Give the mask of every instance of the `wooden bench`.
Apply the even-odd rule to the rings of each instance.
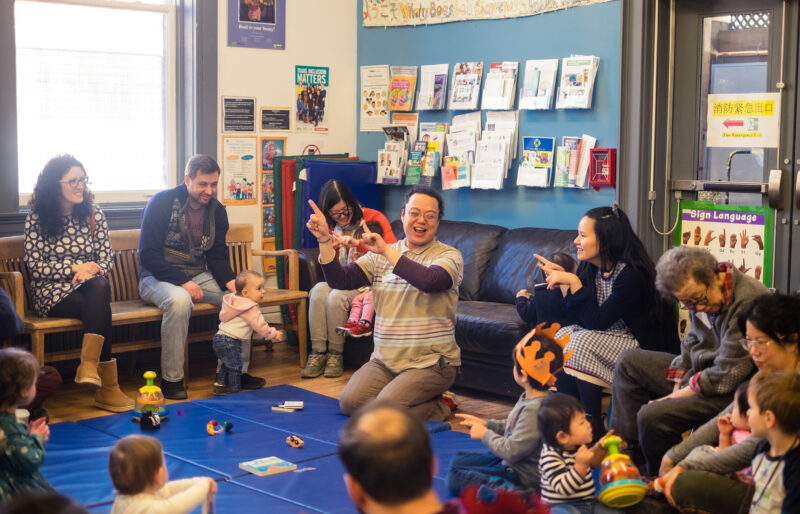
[[[81,320],[65,318],[45,318],[37,316],[31,308],[33,304],[30,286],[30,277],[24,259],[24,236],[0,237],[0,286],[6,290],[14,303],[18,313],[24,313],[23,319],[26,333],[30,335],[32,352],[40,363],[76,359],[80,357],[80,348],[46,352],[44,335],[82,330],[83,326]],[[244,269],[251,269],[253,256],[281,256],[289,259],[289,289],[266,289],[262,306],[297,305],[297,322],[287,324],[277,323],[272,326],[296,331],[299,342],[300,366],[305,365],[307,350],[307,292],[299,290],[298,263],[297,251],[293,249],[277,251],[252,250],[254,238],[253,226],[249,224],[231,224],[226,239],[232,268],[237,273]],[[162,320],[161,310],[139,299],[138,280],[140,269],[138,250],[140,229],[110,231],[111,244],[114,251],[114,265],[109,277],[112,295],[112,326],[134,325]],[[162,347],[159,338],[114,342],[113,349],[115,353],[135,351],[141,349]],[[194,305],[192,317],[219,313],[219,308],[209,303],[199,303]],[[188,334],[186,348],[188,353],[188,342],[209,341],[216,332],[216,323],[214,330]]]

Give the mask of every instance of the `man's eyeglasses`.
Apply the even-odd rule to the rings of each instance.
[[[352,213],[352,209],[348,207],[348,208],[343,209],[339,210],[331,210],[329,211],[329,215],[333,218],[347,217],[348,216]]]
[[[79,178],[74,178],[67,180],[60,180],[59,182],[63,184],[67,184],[70,188],[76,188],[80,185],[81,186],[85,186],[89,183],[87,175]]]
[[[408,211],[408,216],[411,220],[415,220],[421,217],[428,223],[433,223],[439,219],[439,212],[427,212],[423,214],[419,211],[415,210]]]
[[[681,302],[686,309],[694,310],[698,307],[708,305],[708,286],[706,286],[705,290],[702,297],[698,299],[681,300]]]
[[[766,351],[768,347],[774,341],[770,340],[763,341],[754,339],[743,338],[738,341],[744,349],[749,351],[754,348],[760,353]]]

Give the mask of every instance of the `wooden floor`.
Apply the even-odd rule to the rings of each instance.
[[[313,379],[302,379],[299,374],[299,360],[297,348],[284,344],[275,344],[272,351],[266,351],[264,346],[258,346],[253,349],[250,373],[265,378],[268,386],[272,385],[287,384],[335,398],[341,393],[354,370],[348,368],[342,377],[332,379],[321,377]],[[44,404],[50,414],[51,423],[62,421],[73,421],[111,414],[93,407],[93,390],[75,385],[71,377],[65,377],[64,385]],[[514,400],[468,390],[455,389],[459,405],[457,412],[471,414],[485,418],[505,418],[513,406]],[[189,399],[193,400],[211,397],[216,363],[212,353],[206,351],[199,355],[190,355]],[[124,392],[133,398],[144,382],[142,374],[149,366],[144,362],[130,370],[125,361],[120,361],[120,385]],[[459,419],[452,416],[450,420],[454,430],[469,431],[458,423]],[[205,343],[197,343],[189,349],[193,352],[194,347]]]

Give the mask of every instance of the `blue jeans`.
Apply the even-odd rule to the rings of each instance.
[[[621,514],[623,511],[609,507],[594,499],[586,500],[562,503],[550,505],[550,514]]]
[[[139,293],[142,300],[155,306],[163,311],[161,330],[162,353],[161,358],[161,371],[163,379],[173,382],[182,380],[184,373],[184,347],[187,343],[188,326],[193,306],[192,298],[185,289],[178,285],[160,281],[145,271],[139,281]],[[223,297],[226,292],[221,289],[210,272],[204,272],[192,277],[192,281],[200,286],[204,294],[203,302],[221,306]],[[242,372],[246,372],[249,366],[250,340],[241,347],[242,361]]]
[[[221,362],[218,369],[216,383],[227,386],[231,392],[238,392],[241,388],[242,362],[241,352],[242,340],[217,333],[213,338],[212,343],[213,348]]]
[[[503,464],[501,459],[490,452],[483,453],[465,452],[459,452],[451,458],[446,479],[447,486],[453,495],[459,496],[464,488],[471,485],[488,485],[493,487],[504,486],[520,486],[521,482],[516,472]]]

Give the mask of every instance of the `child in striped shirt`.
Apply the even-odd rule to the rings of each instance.
[[[591,443],[593,437],[591,424],[579,400],[572,396],[560,393],[550,395],[542,401],[538,413],[538,421],[539,431],[544,442],[540,456],[539,465],[541,477],[541,495],[543,500],[550,505],[552,514],[593,513],[613,513],[622,512],[599,503],[595,498],[595,487],[591,472],[592,468],[598,466],[607,453],[602,444],[611,433],[610,431],[589,449],[586,445]]]

